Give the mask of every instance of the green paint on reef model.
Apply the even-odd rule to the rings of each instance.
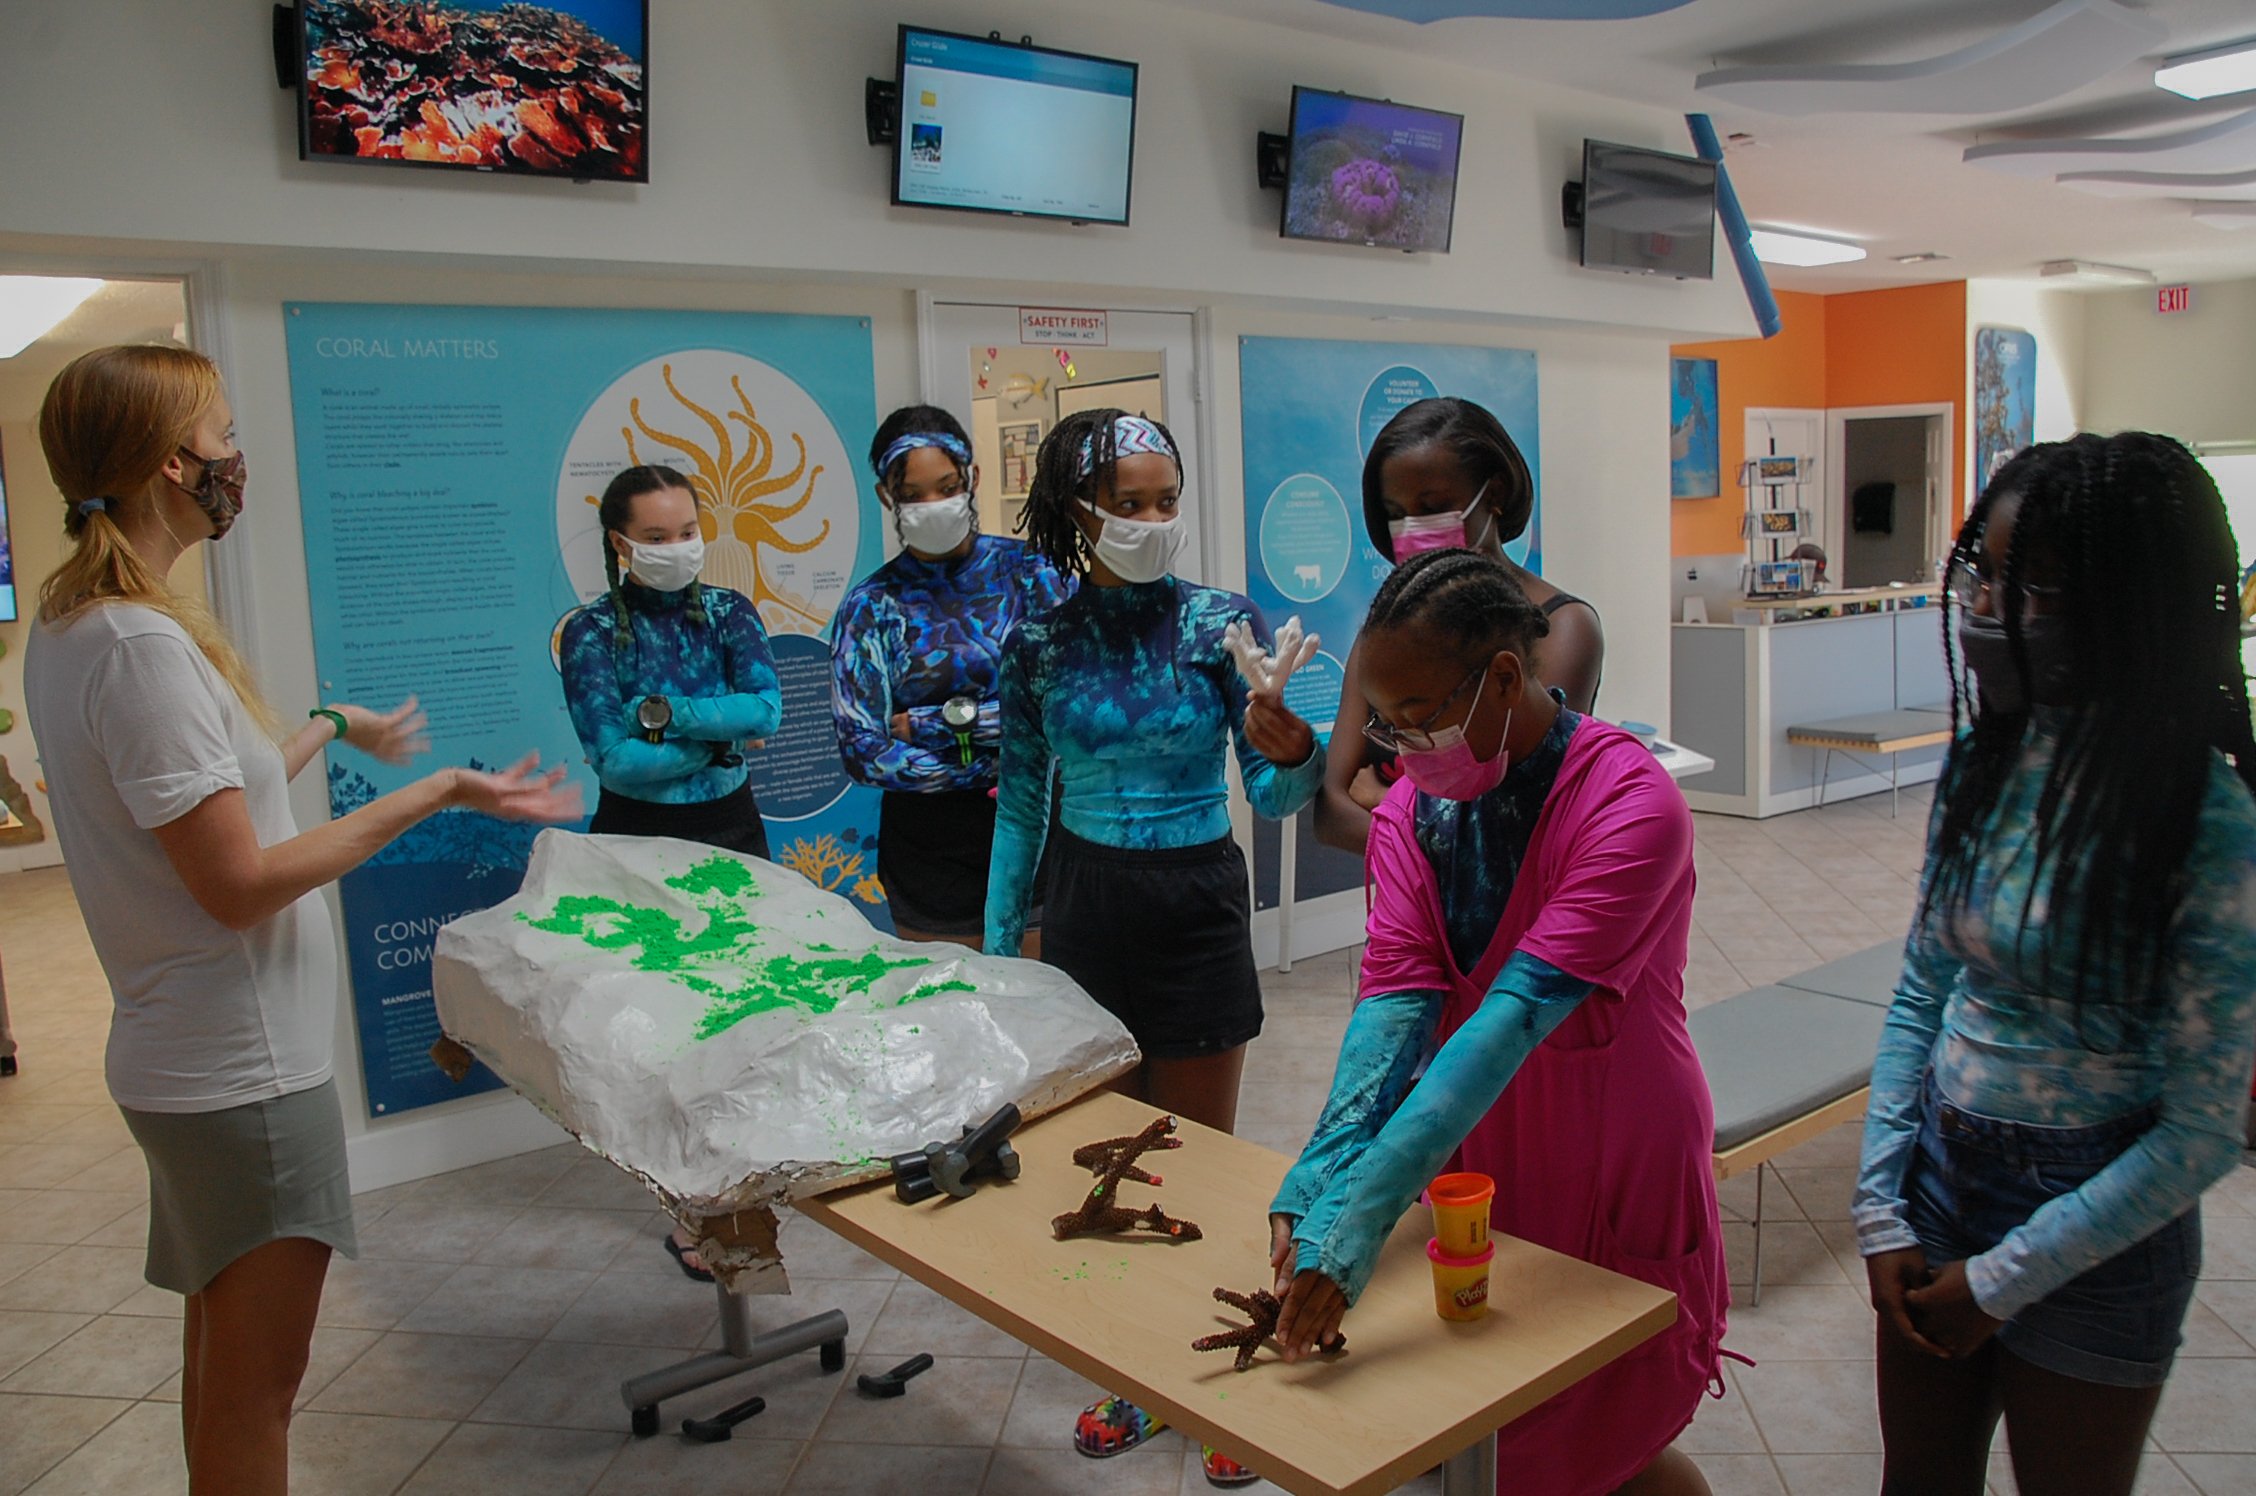
[[[715,855],[665,883],[686,895],[707,918],[705,928],[692,934],[673,912],[597,895],[564,895],[545,919],[521,912],[517,917],[536,929],[581,940],[599,951],[630,953],[635,969],[667,976],[708,999],[708,1007],[693,1029],[695,1039],[710,1039],[751,1015],[788,1009],[826,1015],[892,971],[933,965],[931,957],[884,957],[874,945],[857,956],[836,955],[832,946],[812,944],[801,949],[822,955],[768,954],[758,950],[760,931],[738,901],[759,892],[748,867],[728,856]],[[917,985],[897,1001],[898,1006],[949,991],[977,991],[970,981],[950,980]]]

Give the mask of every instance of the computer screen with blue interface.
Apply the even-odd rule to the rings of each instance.
[[[14,569],[8,522],[8,515],[4,476],[0,476],[0,622],[14,622],[18,616]]]
[[[893,199],[896,203],[1125,225],[1129,220],[1137,64],[904,26],[900,34],[900,106]]]

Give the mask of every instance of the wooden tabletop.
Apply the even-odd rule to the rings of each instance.
[[[1389,1240],[1368,1291],[1346,1318],[1347,1354],[1286,1366],[1271,1345],[1240,1375],[1229,1352],[1193,1353],[1190,1341],[1244,1323],[1210,1296],[1217,1285],[1240,1292],[1269,1287],[1267,1206],[1291,1161],[1265,1148],[1185,1122],[1182,1149],[1148,1154],[1142,1162],[1164,1185],[1122,1184],[1121,1203],[1134,1209],[1153,1202],[1203,1228],[1203,1240],[1185,1244],[1147,1235],[1053,1240],[1050,1219],[1080,1205],[1094,1179],[1070,1160],[1076,1146],[1136,1132],[1159,1113],[1104,1092],[1027,1125],[1013,1139],[1024,1165],[1016,1184],[982,1181],[973,1199],[902,1206],[886,1184],[798,1201],[803,1213],[1050,1357],[1161,1415],[1192,1438],[1213,1444],[1297,1496],[1377,1496],[1413,1479],[1674,1323],[1677,1304],[1669,1292],[1515,1239],[1497,1236],[1489,1315],[1474,1323],[1449,1323],[1436,1316],[1425,1244],[1432,1232],[1429,1211],[1414,1207]]]

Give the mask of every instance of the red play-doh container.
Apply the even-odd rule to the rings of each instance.
[[[1428,1254],[1433,1274],[1437,1313],[1444,1319],[1460,1321],[1476,1320],[1487,1313],[1490,1274],[1495,1248],[1493,1243],[1486,1244],[1478,1254],[1462,1258],[1446,1253],[1437,1239],[1429,1241]]]

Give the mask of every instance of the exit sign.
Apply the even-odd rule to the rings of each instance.
[[[2158,288],[2157,296],[2157,311],[2161,314],[2185,313],[2191,310],[2191,286],[2182,284]]]

